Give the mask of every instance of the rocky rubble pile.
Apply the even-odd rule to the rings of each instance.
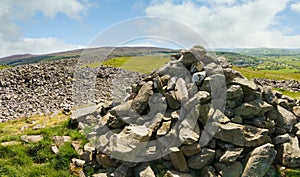
[[[295,80],[274,80],[263,78],[257,78],[254,80],[258,82],[262,85],[267,85],[273,88],[283,89],[286,90],[294,92],[300,92],[300,82]]]
[[[27,116],[30,116],[34,114],[49,114],[61,110],[68,112],[73,105],[73,87],[74,80],[73,75],[75,71],[75,66],[77,66],[77,59],[68,59],[66,60],[60,60],[43,62],[35,64],[22,65],[0,71],[0,122]],[[107,67],[101,67],[99,68],[81,68],[87,73],[93,73],[92,75],[96,77],[93,89],[95,90],[95,94],[98,99],[94,101],[105,100],[110,100],[110,92],[112,80],[123,75],[130,75],[132,79],[137,78],[139,74],[115,68]]]
[[[112,102],[100,103],[96,112],[72,117],[72,123],[86,134],[90,141],[83,150],[78,150],[81,159],[73,159],[74,164],[83,168],[82,177],[86,171],[95,170],[94,176],[112,176],[119,177],[134,176],[151,177],[157,176],[172,177],[179,176],[183,177],[195,176],[212,177],[217,176],[230,177],[275,176],[276,168],[285,167],[293,168],[300,167],[300,149],[299,145],[300,133],[300,108],[299,101],[294,100],[270,89],[257,85],[254,81],[245,79],[240,73],[228,68],[220,70],[214,57],[207,54],[202,47],[197,46],[188,51],[184,51],[180,54],[172,56],[173,60],[156,72],[132,84],[132,93],[125,102],[114,106]]]

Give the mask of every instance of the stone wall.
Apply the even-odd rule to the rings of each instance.
[[[300,133],[300,107],[299,102],[267,87],[263,87],[243,77],[240,73],[228,68],[224,68],[221,74],[214,56],[207,55],[203,48],[198,46],[192,49],[173,56],[173,60],[158,71],[132,85],[132,92],[125,103],[114,105],[110,102],[100,103],[96,112],[85,116],[73,117],[72,122],[86,134],[90,141],[83,149],[78,151],[81,159],[73,159],[74,165],[79,164],[84,169],[81,176],[92,168],[95,172],[94,176],[116,176],[120,177],[133,176],[153,177],[158,176],[170,177],[181,176],[199,176],[212,177],[216,176],[231,177],[264,177],[275,176],[276,168],[284,167],[295,168],[300,167],[300,149],[299,145]]]

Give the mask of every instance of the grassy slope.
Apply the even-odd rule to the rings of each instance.
[[[70,136],[73,140],[80,139],[86,141],[85,137],[78,132],[78,130],[68,129],[68,123],[69,117],[61,114],[54,117],[40,116],[34,116],[28,119],[24,118],[3,123],[0,124],[0,131],[1,135],[0,140],[0,176],[18,176],[22,177],[43,176],[72,176],[69,165],[71,158],[78,156],[70,143],[65,143],[60,149],[59,155],[54,154],[51,150],[51,145],[53,144],[52,137],[65,135]],[[44,139],[40,142],[36,143],[27,143],[21,142],[20,137],[26,134],[40,134],[44,135]],[[1,142],[15,141],[19,143],[11,146],[2,146]],[[44,124],[46,127],[38,130],[32,130],[32,127],[38,124]],[[25,126],[29,127],[22,131],[21,128]]]
[[[101,65],[114,67],[121,68],[132,71],[143,73],[150,73],[155,69],[159,68],[169,61],[169,57],[161,55],[157,55],[159,56],[144,56],[124,57],[118,57],[107,60],[103,62],[99,62],[87,64],[84,66],[94,67],[101,66]]]
[[[0,70],[2,70],[10,67],[5,65],[0,65]]]

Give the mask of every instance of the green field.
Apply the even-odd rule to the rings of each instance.
[[[148,73],[150,73],[154,70],[159,68],[165,64],[169,61],[170,61],[170,57],[169,56],[161,55],[156,55],[152,56],[137,56],[127,57],[129,56],[124,57],[120,57],[112,58],[108,60],[101,62],[97,62],[83,65],[85,66],[92,67],[92,68],[97,67],[102,65],[107,66],[115,67],[137,72],[150,74]]]
[[[296,80],[300,81],[300,73],[296,72],[299,70],[294,69],[290,69],[272,70],[260,70],[248,68],[233,66],[233,69],[238,71],[242,73],[245,77],[249,79],[258,78],[263,78],[279,80]]]

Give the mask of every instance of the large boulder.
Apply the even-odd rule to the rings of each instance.
[[[268,130],[266,129],[257,128],[253,126],[247,125],[243,125],[232,123],[229,123],[225,124],[220,124],[219,129],[216,133],[214,137],[223,141],[231,143],[238,146],[248,146],[246,147],[253,146],[258,146],[264,144],[268,142],[271,142],[271,138],[268,135]]]
[[[250,154],[250,158],[248,160],[243,172],[242,177],[263,177],[268,171],[272,163],[276,156],[276,152],[277,153],[274,148],[274,145],[268,143],[254,149]]]
[[[293,168],[300,167],[300,150],[298,138],[292,135],[291,134],[290,141],[290,142],[283,143],[280,148],[279,151],[281,162],[284,165],[288,167]]]

